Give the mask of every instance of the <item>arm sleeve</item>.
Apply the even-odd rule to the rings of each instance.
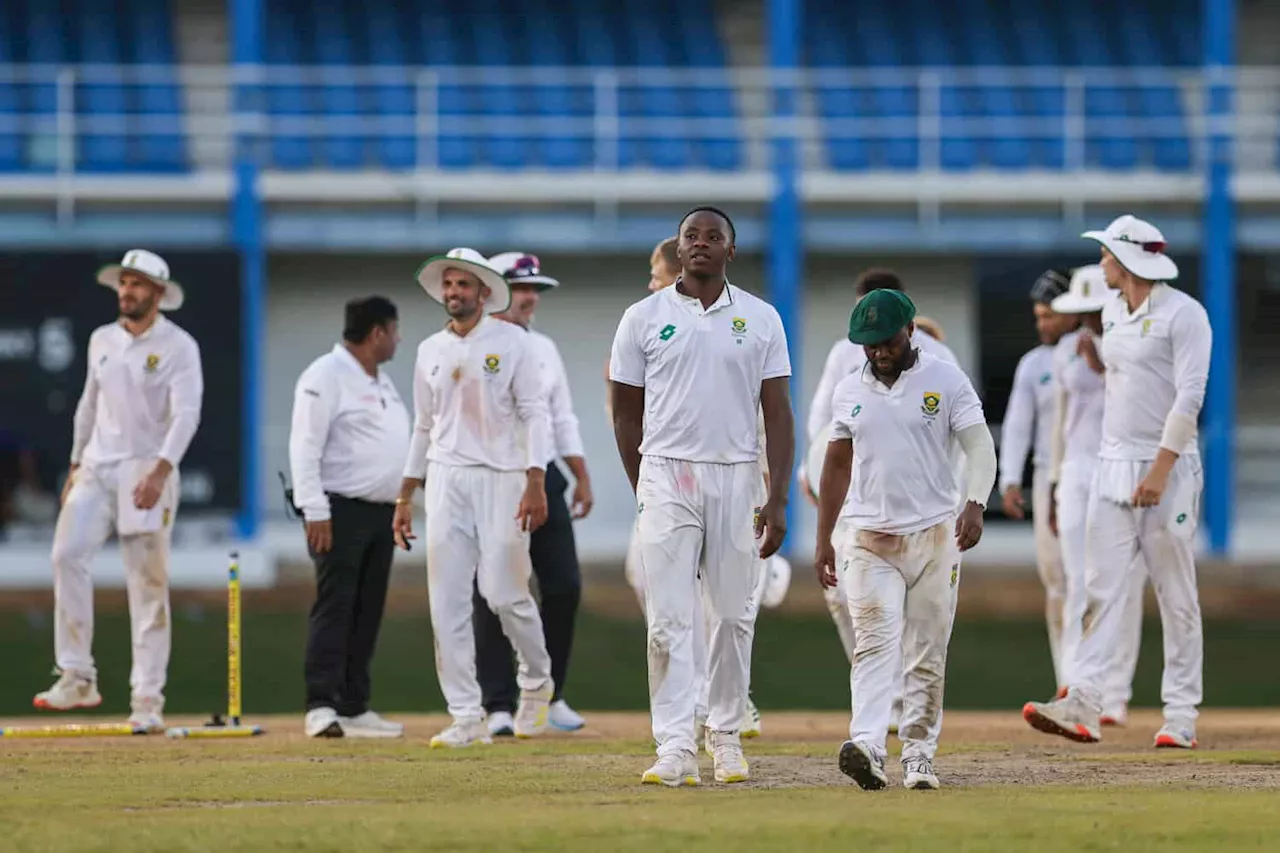
[[[526,430],[526,469],[545,469],[554,452],[552,444],[552,430],[547,391],[539,374],[536,355],[530,341],[526,339],[520,342],[519,355],[512,383],[517,415]]]
[[[612,381],[636,387],[645,387],[645,355],[642,347],[637,340],[635,310],[629,309],[624,314],[616,331],[609,362],[609,377]]]
[[[548,341],[554,376],[549,401],[556,456],[565,457],[584,457],[584,447],[580,431],[580,423],[575,414],[565,366],[558,350],[553,341]]]
[[[182,349],[178,364],[171,378],[169,396],[171,420],[160,450],[160,457],[168,461],[174,469],[178,468],[200,424],[204,386],[199,345],[189,339],[186,346]]]
[[[1185,452],[1188,444],[1195,439],[1199,415],[1204,399],[1208,377],[1212,345],[1212,332],[1205,310],[1197,303],[1178,312],[1171,321],[1170,338],[1173,360],[1173,379],[1176,393],[1174,402],[1165,420],[1160,446],[1180,455]]]
[[[289,456],[295,503],[302,512],[306,521],[323,521],[330,518],[330,503],[323,487],[321,470],[322,458],[334,412],[337,404],[338,388],[329,375],[316,365],[303,373],[296,384],[289,439]]]
[[[1015,372],[1014,380],[1001,430],[1001,443],[999,459],[1000,479],[999,488],[1002,493],[1008,486],[1021,484],[1027,456],[1032,446],[1034,429],[1035,397],[1031,374],[1028,368],[1028,357],[1024,356],[1019,362]]]
[[[415,362],[413,378],[414,423],[403,476],[407,479],[425,480],[427,459],[434,419],[434,404],[432,390],[428,382],[420,351],[418,358]]]
[[[787,377],[791,377],[791,367],[786,333],[780,317],[774,309],[772,313],[772,320],[773,330],[766,347],[762,376],[762,380],[766,380]]]
[[[829,352],[817,387],[810,404],[807,425],[808,438],[811,442],[832,422],[832,398],[838,384],[843,377],[841,351],[843,347],[841,342],[837,342]]]
[[[79,465],[83,452],[92,434],[96,417],[99,388],[94,370],[94,345],[91,337],[88,349],[88,363],[85,384],[74,414],[73,425],[73,439],[70,458],[71,465]]]
[[[986,423],[978,423],[965,428],[956,433],[956,437],[964,451],[966,463],[964,480],[967,484],[966,500],[979,504],[985,509],[995,481],[997,463],[993,439]]]

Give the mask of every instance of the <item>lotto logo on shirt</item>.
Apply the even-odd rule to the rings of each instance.
[[[484,371],[489,374],[497,374],[500,370],[500,357],[496,354],[488,354],[484,360]]]
[[[922,399],[922,412],[929,417],[935,417],[938,413],[941,400],[941,395],[936,392],[924,392]]]
[[[676,327],[669,324],[662,329],[659,334],[660,339],[664,341],[670,340],[676,332]]]
[[[158,368],[160,357],[156,354],[150,354],[146,357],[144,369],[147,373],[154,373]]]

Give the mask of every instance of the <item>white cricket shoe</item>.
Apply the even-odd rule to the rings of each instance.
[[[340,719],[334,708],[328,707],[320,707],[309,710],[306,714],[304,720],[304,732],[309,737],[337,738],[344,737],[344,731]]]
[[[885,757],[872,747],[862,742],[847,741],[842,744],[839,754],[838,766],[843,773],[851,778],[864,790],[881,790],[887,786],[888,780],[885,771]]]
[[[642,775],[641,784],[659,784],[671,787],[696,786],[700,784],[700,776],[695,754],[686,750],[659,757],[656,763]]]
[[[102,698],[98,690],[95,678],[75,671],[62,671],[54,669],[59,678],[50,689],[37,694],[33,699],[33,706],[37,709],[43,710],[64,711],[76,709],[97,707],[101,704]]]
[[[548,712],[548,720],[551,726],[562,731],[575,731],[585,727],[585,719],[571,707],[562,698],[550,704]]]
[[[714,777],[717,782],[728,783],[746,782],[749,778],[749,769],[741,747],[739,733],[708,731],[708,749],[714,761]]]
[[[762,720],[760,712],[752,699],[749,696],[746,703],[746,710],[745,715],[740,727],[740,734],[742,738],[754,738],[760,736],[762,729]]]
[[[355,738],[402,738],[404,732],[402,724],[386,720],[374,711],[369,710],[354,717],[339,717],[339,723],[345,736]]]
[[[904,787],[908,789],[921,790],[938,790],[940,783],[934,772],[931,760],[921,756],[910,758],[904,758],[902,762],[904,773]]]
[[[519,703],[514,718],[514,733],[516,738],[530,738],[542,733],[547,728],[549,715],[549,703],[554,691],[553,685],[549,681],[544,687],[536,690],[521,691]]]
[[[493,740],[489,736],[487,728],[482,720],[467,721],[463,720],[456,720],[441,732],[430,739],[430,748],[460,748],[467,747],[473,744],[491,744]]]
[[[131,702],[131,713],[128,719],[128,723],[133,726],[145,729],[149,733],[159,733],[164,732],[166,727],[162,715],[164,701],[163,697],[147,697],[135,697]]]
[[[1158,748],[1171,748],[1194,749],[1199,745],[1195,733],[1194,725],[1185,723],[1177,723],[1167,721],[1154,738],[1154,746]]]
[[[1086,703],[1071,691],[1066,697],[1045,702],[1028,702],[1023,709],[1023,717],[1033,728],[1046,733],[1060,736],[1079,743],[1092,743],[1101,741],[1100,711]]]
[[[488,715],[487,722],[487,728],[491,737],[509,737],[514,735],[515,722],[512,713],[505,711],[498,711]]]

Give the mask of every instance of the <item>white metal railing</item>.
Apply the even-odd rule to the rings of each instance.
[[[949,148],[1028,139],[1055,149],[1046,163],[1033,160],[1024,167],[1074,172],[1099,165],[1099,145],[1185,141],[1188,155],[1182,169],[1199,171],[1211,132],[1228,135],[1235,158],[1245,167],[1274,171],[1280,91],[1280,68],[1237,69],[1222,79],[1232,90],[1237,113],[1222,127],[1206,116],[1208,81],[1199,69],[1104,68],[807,69],[790,72],[756,69],[294,67],[30,65],[0,67],[0,159],[16,150],[22,167],[65,175],[84,169],[93,144],[150,137],[173,138],[199,166],[226,157],[236,141],[249,143],[267,166],[274,161],[269,145],[284,140],[412,141],[412,168],[429,171],[442,164],[442,143],[473,137],[488,141],[571,140],[590,147],[582,167],[609,172],[622,164],[621,148],[632,141],[725,140],[756,148],[781,138],[827,146],[908,143],[914,150],[899,154],[894,167],[929,172],[946,168]],[[767,109],[778,89],[799,89],[809,120],[773,117]],[[1155,169],[1162,164],[1140,152],[1133,167]],[[768,160],[743,156],[739,168],[762,168]],[[991,165],[983,154],[959,170]],[[824,158],[805,167],[823,169]],[[193,156],[198,147],[214,154]]]

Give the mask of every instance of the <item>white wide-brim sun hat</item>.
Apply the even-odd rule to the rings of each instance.
[[[1164,236],[1156,227],[1145,221],[1128,214],[1116,218],[1104,231],[1085,231],[1081,236],[1098,242],[1108,249],[1124,269],[1140,279],[1156,282],[1171,281],[1177,278],[1178,270],[1174,261],[1165,254],[1166,242]]]
[[[1101,265],[1089,265],[1073,270],[1068,291],[1060,295],[1053,300],[1050,307],[1056,312],[1066,314],[1080,314],[1101,311],[1107,302],[1115,297],[1118,292],[1107,285]]]
[[[174,311],[181,308],[185,297],[183,289],[179,283],[169,278],[170,273],[168,264],[162,257],[150,251],[141,249],[128,250],[119,264],[113,264],[102,267],[97,274],[97,282],[115,291],[119,291],[121,275],[126,272],[136,273],[163,287],[163,292],[158,306],[161,311]]]
[[[419,284],[432,299],[443,304],[443,275],[447,269],[458,269],[474,274],[491,292],[489,299],[485,302],[483,310],[487,314],[499,313],[506,310],[510,303],[510,290],[503,275],[488,262],[486,258],[474,249],[459,247],[450,250],[444,255],[430,258],[419,269],[416,278]]]
[[[540,261],[535,255],[522,252],[506,252],[488,258],[489,265],[502,273],[510,285],[530,285],[540,292],[560,286],[558,279],[541,274]]]

